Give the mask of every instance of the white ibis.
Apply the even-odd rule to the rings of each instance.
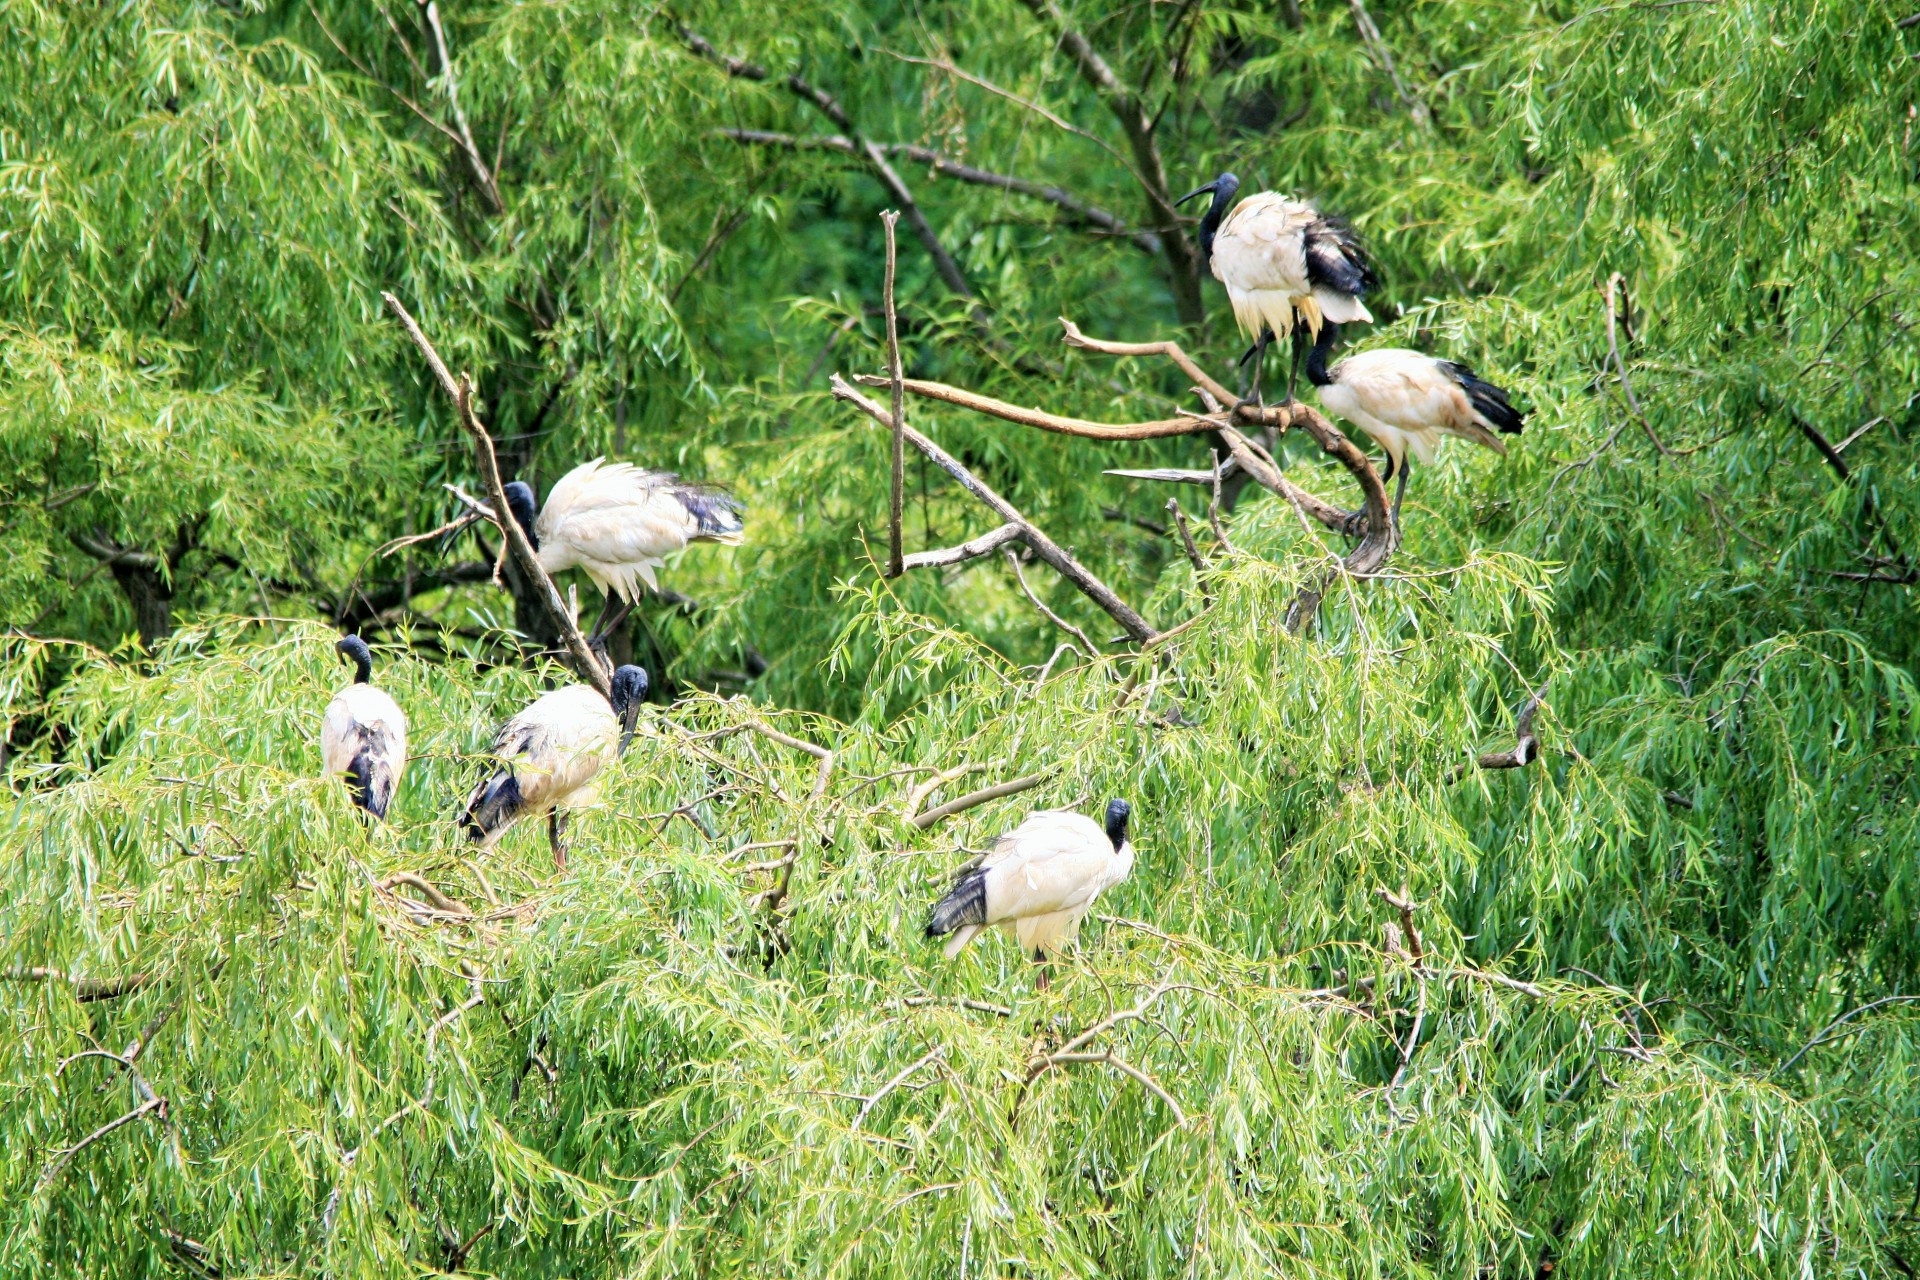
[[[626,610],[634,604],[640,580],[657,591],[656,568],[694,541],[709,541],[738,546],[745,537],[738,501],[717,488],[684,483],[671,473],[649,471],[626,463],[606,463],[602,457],[577,466],[554,484],[536,517],[533,489],[519,480],[505,485],[509,507],[550,575],[578,566],[601,592],[616,595]],[[596,631],[603,634],[615,624],[604,614]]]
[[[1107,805],[1105,827],[1081,814],[1051,810],[1033,812],[1017,829],[999,838],[989,850],[960,870],[947,893],[933,906],[925,930],[929,938],[951,935],[942,952],[954,959],[976,935],[993,925],[1015,934],[1022,952],[1043,966],[1049,952],[1069,940],[1101,891],[1126,879],[1133,865],[1134,851],[1127,834],[1131,806],[1117,798]],[[1036,985],[1047,986],[1046,970],[1042,968]]]
[[[344,776],[353,801],[369,819],[384,820],[407,762],[407,719],[390,695],[370,684],[372,660],[369,646],[358,635],[348,635],[337,642],[335,651],[354,666],[354,681],[334,696],[324,711],[320,738],[324,777]]]
[[[597,775],[627,749],[649,681],[646,671],[628,664],[613,673],[611,701],[589,685],[571,684],[543,695],[500,728],[489,751],[500,762],[471,794],[458,822],[470,839],[489,849],[519,818],[545,814],[556,867],[564,872],[566,811],[591,805],[598,797]]]
[[[1339,335],[1339,325],[1330,323],[1322,328],[1307,360],[1307,373],[1327,411],[1351,421],[1383,448],[1389,459],[1383,479],[1398,474],[1392,513],[1396,527],[1406,485],[1409,448],[1423,465],[1432,465],[1441,437],[1452,436],[1483,445],[1504,456],[1507,448],[1495,433],[1516,434],[1522,431],[1525,413],[1512,407],[1505,390],[1481,379],[1467,366],[1406,349],[1383,348],[1359,352],[1327,369],[1326,359]]]
[[[1254,372],[1249,400],[1258,400],[1265,349],[1277,334],[1296,334],[1296,317],[1304,323],[1304,336],[1316,335],[1324,322],[1342,323],[1373,320],[1361,298],[1379,282],[1376,273],[1350,228],[1306,203],[1269,191],[1252,194],[1225,213],[1239,188],[1239,178],[1229,171],[1176,201],[1180,205],[1210,191],[1213,198],[1199,225],[1200,246],[1216,278],[1225,286],[1239,329],[1256,339]],[[1291,402],[1304,343],[1297,335],[1286,397]]]

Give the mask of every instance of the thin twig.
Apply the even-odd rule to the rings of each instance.
[[[74,1157],[94,1142],[148,1113],[166,1107],[165,1097],[155,1097],[144,1101],[130,1111],[100,1127],[76,1144],[59,1152],[42,1173],[37,1185],[42,1189],[49,1187],[57,1179]]]
[[[1616,272],[1609,277],[1604,290],[1604,295],[1609,351],[1617,372],[1620,384],[1633,414],[1647,436],[1661,454],[1670,457],[1674,455],[1660,439],[1648,421],[1633,390],[1617,341],[1616,290],[1626,282],[1624,276]]]
[[[1080,641],[1083,651],[1090,660],[1098,658],[1098,649],[1082,629],[1064,619],[1045,604],[1034,592],[1025,579],[1017,556],[1009,549],[1006,557],[1024,594],[1040,613],[1056,626],[1074,636]]]
[[[1920,995],[1895,995],[1878,999],[1848,1011],[1829,1023],[1799,1050],[1773,1071],[1776,1075],[1789,1069],[1814,1048],[1829,1042],[1828,1038],[1836,1029],[1860,1015],[1890,1004],[1920,1001]]]
[[[891,210],[880,214],[885,233],[886,252],[884,286],[884,301],[893,429],[890,434],[889,549],[887,578],[897,578],[905,572],[903,547],[904,465],[904,407],[903,370],[899,344],[895,288],[897,255],[895,229],[899,215]]]
[[[946,1045],[938,1045],[895,1075],[873,1094],[864,1099],[852,1125],[854,1131],[859,1131],[867,1117],[882,1100],[897,1089],[918,1070],[942,1057],[946,1050]]]
[[[446,39],[435,0],[418,0],[434,40],[434,47],[445,85],[450,110],[454,119],[460,146],[495,214],[504,212],[504,204],[493,174],[489,169],[474,139],[458,97],[458,87]]]

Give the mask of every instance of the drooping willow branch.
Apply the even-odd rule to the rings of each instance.
[[[611,696],[610,676],[605,665],[595,655],[519,524],[511,517],[492,438],[478,418],[472,403],[472,385],[464,374],[456,380],[428,338],[394,294],[383,291],[382,298],[423,355],[436,378],[457,409],[461,424],[472,439],[477,467],[506,542],[523,574],[531,581],[580,673],[604,696]]]

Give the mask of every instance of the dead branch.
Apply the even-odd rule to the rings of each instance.
[[[1194,568],[1194,574],[1204,574],[1208,565],[1200,553],[1200,547],[1194,546],[1194,534],[1187,526],[1187,512],[1181,509],[1181,500],[1170,496],[1167,500],[1167,514],[1173,517],[1173,527],[1181,533],[1181,547],[1187,548],[1187,560]],[[1208,603],[1213,604],[1213,596],[1208,594]]]
[[[1042,615],[1057,627],[1067,632],[1078,639],[1088,659],[1092,660],[1098,658],[1098,649],[1082,629],[1067,621],[1045,604],[1032,589],[1025,579],[1017,556],[1009,549],[1007,558],[1022,592]]]
[[[1008,543],[1020,539],[1022,535],[1022,526],[1010,523],[1000,526],[986,534],[957,546],[905,556],[902,562],[903,570],[951,565],[988,555]]]
[[[1051,774],[1043,772],[1027,775],[964,795],[910,819],[909,824],[920,830],[926,830],[945,818],[996,799],[1030,790],[1048,780]]]
[[[877,144],[866,138],[854,125],[848,113],[837,100],[796,73],[785,76],[781,83],[795,96],[814,107],[845,134],[899,207],[932,259],[939,275],[952,293],[977,305],[977,296],[955,260],[944,247],[908,187]],[[721,54],[712,44],[684,24],[679,28],[682,40],[697,55],[723,68],[732,77],[760,82],[772,79],[766,69],[749,61]]]
[[[1130,230],[1122,219],[1107,211],[1082,200],[1059,187],[1014,176],[984,170],[954,160],[931,148],[905,143],[875,143],[881,153],[925,165],[933,174],[965,183],[1003,190],[1049,204],[1064,213],[1068,220],[1123,239],[1141,251],[1157,256],[1162,252],[1162,238],[1150,231]],[[727,128],[719,131],[719,135],[744,145],[772,146],[795,150],[829,150],[865,161],[864,151],[851,139],[842,135],[803,136],[760,130]]]
[[[1024,408],[997,399],[943,383],[909,378],[903,382],[905,389],[925,398],[941,401],[1022,425],[1059,434],[1106,440],[1140,440],[1190,435],[1222,428],[1228,421],[1226,414],[1203,415],[1195,414],[1168,419],[1118,424],[1106,424]],[[889,378],[872,375],[857,375],[855,381],[865,386],[888,387]]]
[[[895,228],[899,215],[891,210],[881,214],[886,244],[884,302],[893,425],[890,442],[889,555],[886,576],[895,579],[903,574],[904,439],[901,433],[905,423],[902,362],[899,347],[895,288],[897,253]]]
[[[435,910],[450,916],[471,917],[474,913],[464,905],[448,897],[420,875],[409,872],[400,872],[388,876],[377,883],[379,888],[390,893],[397,885],[407,885],[423,893]]]
[[[459,145],[494,213],[504,213],[504,204],[493,174],[487,165],[473,137],[466,116],[458,99],[458,86],[438,10],[436,0],[422,0],[420,6],[433,38],[435,52],[445,85],[450,112],[453,117]]]
[[[917,1071],[943,1057],[946,1045],[938,1045],[895,1075],[870,1096],[865,1097],[852,1125],[852,1129],[857,1132],[873,1109],[886,1097],[896,1090]]]
[[[1550,679],[1530,695],[1517,714],[1515,722],[1516,745],[1509,751],[1483,753],[1476,758],[1477,767],[1484,770],[1498,770],[1523,768],[1539,756],[1539,744],[1533,732],[1533,724],[1550,683]],[[1450,786],[1467,772],[1463,766],[1455,766],[1446,774],[1445,783]]]
[[[75,1000],[80,1003],[118,998],[139,990],[149,982],[149,974],[142,972],[115,978],[96,979],[79,977],[56,969],[34,966],[11,968],[0,972],[0,980],[13,981],[47,981],[67,984]]]
[[[974,476],[970,470],[913,428],[902,425],[901,430],[907,440],[961,483],[972,494],[1008,522],[1019,525],[1021,537],[1034,552],[1114,618],[1132,639],[1145,642],[1155,634],[1153,627],[1083,565],[1030,522],[1014,506]],[[854,404],[880,424],[892,430],[893,422],[886,410],[848,384],[844,378],[835,373],[832,382],[834,396]],[[915,384],[910,380],[904,383],[910,390]]]
[[[393,293],[382,292],[384,300],[422,354],[442,388],[455,405],[461,424],[473,440],[476,461],[494,512],[503,513],[510,511],[490,434],[478,418],[472,402],[472,386],[463,374],[457,381],[419,326]],[[498,520],[506,542],[522,572],[534,585],[580,674],[604,696],[611,697],[610,673],[593,652],[517,521],[509,518]]]
[[[1063,342],[1067,346],[1115,356],[1164,356],[1170,359],[1191,379],[1221,404],[1233,404],[1239,398],[1223,384],[1211,376],[1189,356],[1176,341],[1128,343],[1088,338],[1069,318],[1059,317],[1064,330]]]

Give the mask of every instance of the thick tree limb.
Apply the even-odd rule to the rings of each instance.
[[[931,148],[905,143],[875,143],[882,153],[926,166],[933,174],[965,183],[1002,190],[1049,204],[1059,210],[1069,221],[1127,241],[1140,251],[1158,256],[1162,253],[1162,238],[1153,232],[1129,229],[1124,220],[1053,185],[974,167],[954,160]],[[742,144],[801,150],[828,150],[865,160],[864,151],[851,139],[842,135],[803,136],[762,130],[728,128],[720,131],[720,135]]]
[[[1522,768],[1539,757],[1539,744],[1533,732],[1534,721],[1550,684],[1550,680],[1532,692],[1517,714],[1515,721],[1516,742],[1513,748],[1506,751],[1481,753],[1476,760],[1476,766],[1483,770],[1501,770]],[[1446,774],[1445,783],[1450,786],[1466,773],[1466,769],[1461,766],[1455,766]]]
[[[384,300],[422,354],[442,388],[455,405],[462,426],[472,439],[478,470],[495,512],[510,511],[491,436],[478,418],[472,403],[472,389],[464,375],[457,381],[411,315],[392,292],[381,293]],[[507,544],[521,573],[533,584],[578,671],[604,696],[611,696],[610,677],[605,665],[593,652],[517,521],[507,517],[499,522]]]
[[[1130,638],[1145,642],[1155,634],[1154,628],[1089,570],[1024,517],[1013,505],[974,476],[970,470],[913,428],[900,425],[905,438],[1006,521],[1020,526],[1021,536],[1034,553],[1070,581],[1118,622]],[[894,428],[890,413],[835,374],[832,383],[834,397],[854,404],[883,426]],[[915,384],[910,380],[905,385],[911,390]]]
[[[1016,794],[1038,787],[1050,777],[1050,773],[1036,773],[1014,779],[966,794],[910,819],[910,825],[920,830],[926,830],[945,818],[993,800]]]
[[[937,272],[952,293],[971,302],[977,302],[977,296],[958,264],[946,250],[903,179],[891,165],[882,149],[858,131],[842,105],[832,96],[794,72],[781,81],[790,93],[811,105],[846,134],[903,214],[934,262]],[[766,69],[755,63],[721,54],[709,41],[683,24],[680,28],[681,39],[697,55],[723,68],[732,77],[762,82],[772,79]]]

